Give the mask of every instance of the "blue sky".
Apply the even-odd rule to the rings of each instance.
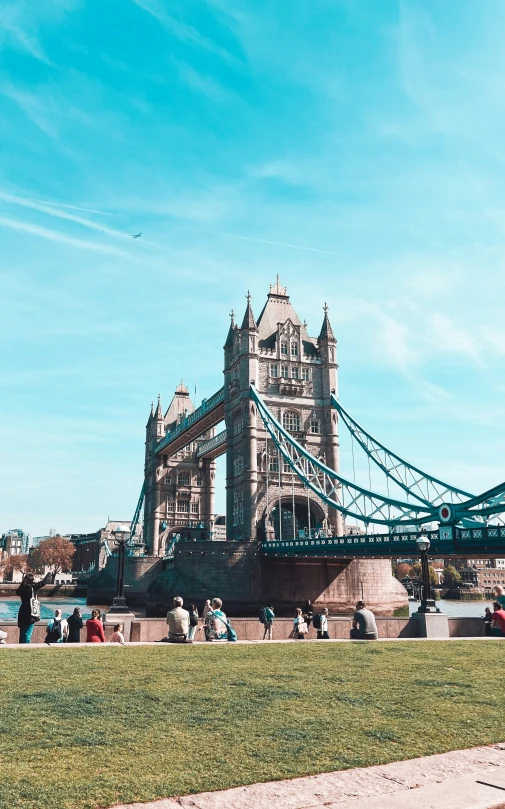
[[[505,103],[504,6],[502,0],[359,0],[267,0],[51,0],[4,0],[0,12],[0,297],[2,317],[0,364],[0,531],[19,526],[33,534],[94,530],[110,517],[131,519],[142,481],[145,424],[151,400],[160,392],[165,407],[181,377],[202,396],[212,394],[222,383],[222,351],[232,307],[241,314],[249,287],[257,314],[278,272],[297,310],[317,336],[326,299],[339,344],[340,393],[343,403],[370,431],[414,463],[473,492],[504,480],[504,369]]]

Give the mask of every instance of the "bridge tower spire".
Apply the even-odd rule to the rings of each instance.
[[[336,350],[337,344],[329,318],[329,308],[326,301],[323,308],[324,317],[318,340],[318,347],[321,360],[321,374],[322,396],[324,407],[324,412],[327,453],[326,463],[337,472],[340,472],[339,453],[338,422],[337,412],[332,407],[331,396],[338,396],[337,381],[337,371]],[[343,536],[343,520],[341,514],[334,509],[330,509],[328,513],[328,521],[338,536]]]

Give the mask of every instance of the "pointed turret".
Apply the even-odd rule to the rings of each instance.
[[[242,324],[241,329],[244,330],[256,330],[257,326],[252,309],[251,304],[251,295],[248,290],[247,297],[247,305]]]
[[[156,412],[154,416],[155,420],[159,421],[159,420],[163,421],[163,414],[161,406],[160,398],[160,394],[158,394],[158,402]]]
[[[328,313],[328,306],[326,302],[323,309],[324,311],[324,318],[319,337],[319,341],[335,341],[334,334],[329,320]]]
[[[147,430],[150,426],[154,416],[154,406],[153,402],[151,402],[151,406],[149,418],[148,417],[148,421],[146,424],[146,428]]]
[[[230,314],[231,321],[226,341],[224,345],[224,350],[230,350],[233,345],[234,334],[236,329],[234,311],[232,310]]]

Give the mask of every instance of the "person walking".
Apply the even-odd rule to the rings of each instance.
[[[46,629],[46,635],[45,642],[48,646],[52,643],[62,643],[66,641],[68,634],[68,624],[66,620],[62,618],[62,613],[61,609],[55,609],[54,618],[49,620]]]
[[[310,630],[306,622],[305,617],[302,613],[301,608],[296,608],[296,612],[294,620],[294,633],[298,639],[304,639],[306,633]]]
[[[266,606],[261,609],[259,621],[263,623],[264,629],[263,640],[272,640],[273,630],[273,621],[275,617],[274,611],[272,606]]]
[[[80,607],[75,607],[73,613],[73,614],[69,616],[67,620],[68,626],[68,632],[67,643],[80,643],[80,632],[83,627],[83,621],[81,616]]]
[[[485,614],[483,618],[484,624],[484,635],[488,637],[491,633],[492,614],[490,608],[485,608]]]
[[[364,601],[361,600],[356,603],[356,610],[353,617],[352,627],[350,631],[350,635],[351,639],[368,640],[376,640],[378,636],[377,628],[374,614],[367,609]]]
[[[313,606],[311,601],[312,600],[308,599],[306,600],[304,617],[307,625],[307,631],[309,630],[313,619]]]
[[[198,626],[199,617],[198,612],[196,605],[192,604],[189,610],[189,627],[188,640],[193,641],[195,637],[196,630]]]
[[[317,639],[330,639],[328,628],[328,608],[323,608],[319,616],[319,627],[317,630]]]
[[[35,594],[42,587],[51,580],[51,574],[49,571],[44,578],[38,582],[35,582],[33,573],[28,573],[24,575],[21,583],[15,593],[21,598],[21,605],[18,612],[19,644],[30,644],[35,623],[40,620],[40,604]]]
[[[105,643],[105,636],[103,626],[100,620],[100,612],[98,609],[94,609],[91,614],[91,618],[86,621],[86,630],[87,632],[86,643]]]

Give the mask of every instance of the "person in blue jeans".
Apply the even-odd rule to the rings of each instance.
[[[263,619],[264,631],[263,640],[272,640],[273,630],[274,611],[272,606],[268,606],[263,608]]]
[[[21,605],[18,613],[19,641],[20,644],[30,644],[34,625],[40,619],[32,615],[31,606],[31,599],[36,591],[37,591],[51,580],[51,574],[49,571],[44,578],[38,582],[34,581],[33,573],[29,573],[25,574],[19,587],[15,593],[21,598]]]

